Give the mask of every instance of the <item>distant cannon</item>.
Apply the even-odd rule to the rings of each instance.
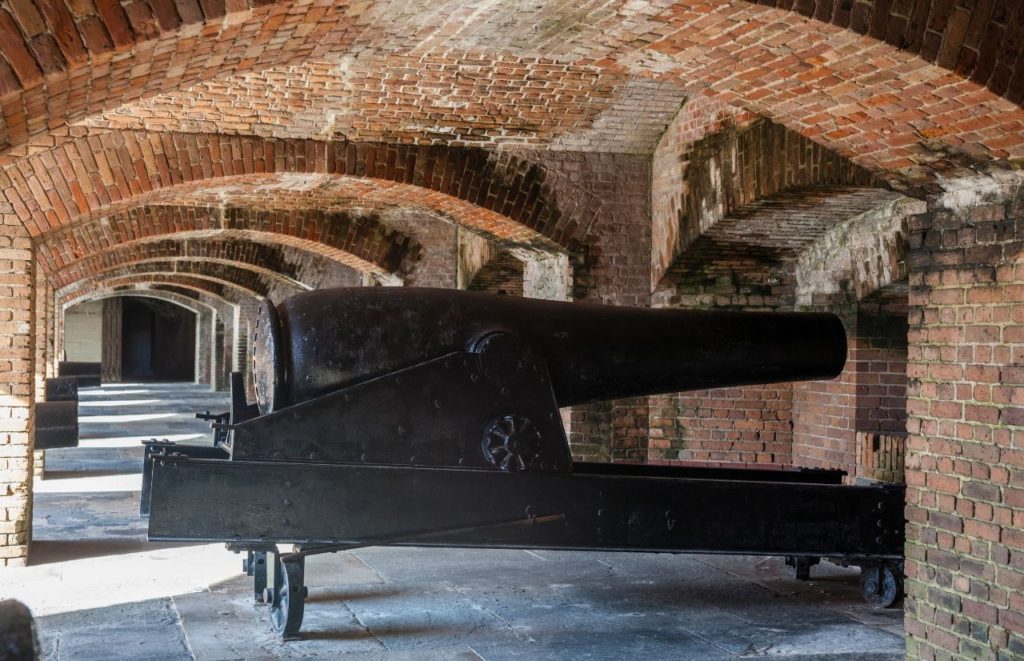
[[[751,470],[573,462],[558,408],[614,398],[715,387],[833,377],[842,370],[846,353],[845,331],[837,318],[826,314],[774,314],[638,309],[551,302],[446,290],[361,288],[313,291],[261,309],[253,344],[258,408],[245,401],[240,377],[234,376],[232,411],[214,418],[215,446],[194,448],[164,442],[148,444],[142,508],[149,511],[150,540],[226,541],[231,549],[247,552],[246,570],[253,575],[257,599],[269,602],[273,628],[285,635],[298,631],[304,608],[304,558],[311,554],[379,544],[619,551],[716,552],[786,556],[802,579],[821,556],[861,566],[865,598],[884,606],[898,598],[902,581],[903,491],[899,486],[842,486],[842,471],[805,469]]]
[[[45,400],[36,404],[36,418],[34,444],[36,450],[79,447],[79,417],[78,413],[79,397],[78,393],[79,378],[74,376],[50,378],[45,380]]]

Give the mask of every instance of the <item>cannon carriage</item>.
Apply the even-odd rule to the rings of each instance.
[[[254,340],[255,405],[246,401],[240,376],[233,377],[231,411],[211,416],[214,444],[202,448],[155,441],[147,444],[142,504],[152,540],[226,542],[230,549],[246,553],[245,570],[253,576],[255,599],[268,603],[274,629],[285,636],[299,631],[305,599],[305,556],[373,545],[399,545],[784,555],[802,579],[821,557],[861,567],[864,597],[884,606],[898,599],[902,582],[903,489],[894,485],[844,486],[841,471],[813,469],[746,469],[574,462],[561,421],[560,408],[609,399],[716,387],[828,378],[840,373],[846,357],[845,331],[837,318],[826,314],[653,310],[552,302],[447,290],[362,288],[312,291],[261,309]]]

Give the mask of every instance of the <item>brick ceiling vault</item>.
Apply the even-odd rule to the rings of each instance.
[[[155,272],[180,272],[188,274],[218,276],[224,271],[219,267],[228,267],[240,271],[247,271],[262,277],[263,282],[298,291],[308,290],[313,288],[293,276],[276,271],[268,265],[237,258],[218,258],[164,254],[144,254],[134,255],[125,253],[115,254],[109,253],[101,258],[76,268],[61,273],[61,280],[52,281],[55,286],[63,287],[93,275],[102,275],[106,273],[123,273],[129,270],[140,273]]]
[[[146,298],[166,301],[197,314],[201,312],[217,312],[217,307],[201,300],[197,297],[188,297],[173,292],[156,290],[138,289],[125,291],[117,290],[109,290],[90,292],[73,299],[64,301],[63,305],[68,308],[81,303],[130,296],[140,298]]]
[[[36,245],[43,267],[57,282],[65,279],[64,273],[83,268],[82,263],[96,264],[96,260],[114,252],[125,253],[128,249],[149,254],[160,243],[167,254],[176,249],[180,255],[241,257],[240,261],[255,263],[260,259],[269,268],[280,269],[298,279],[299,263],[305,261],[327,268],[328,264],[367,273],[391,274],[418,260],[420,247],[406,237],[394,242],[376,240],[382,235],[372,231],[362,231],[371,223],[361,223],[351,231],[346,231],[344,219],[331,217],[330,233],[325,236],[318,231],[319,225],[327,222],[328,215],[287,213],[277,226],[265,220],[277,218],[277,212],[257,214],[265,223],[253,221],[231,224],[254,229],[214,229],[207,223],[211,215],[206,208],[158,207],[152,210],[162,222],[131,222],[147,215],[134,213],[104,218],[50,234]],[[303,238],[307,236],[319,237],[319,241]],[[239,216],[258,216],[247,212]]]
[[[223,318],[230,319],[233,309],[248,302],[259,302],[256,298],[251,296],[247,297],[239,295],[234,291],[223,291],[216,294],[209,290],[199,290],[173,284],[145,282],[141,283],[106,285],[98,285],[93,289],[68,294],[61,297],[60,303],[66,307],[80,302],[107,297],[145,295],[177,297],[191,305],[198,305],[217,310]]]
[[[140,284],[111,287],[100,287],[92,291],[66,295],[57,301],[58,305],[66,311],[74,306],[84,303],[114,298],[137,297],[168,301],[199,313],[215,313],[217,318],[227,321],[233,319],[235,312],[243,303],[243,299],[231,300],[195,290],[164,285]]]
[[[422,208],[499,241],[546,250],[565,250],[587,240],[587,232],[600,211],[601,200],[567,185],[573,197],[562,200],[553,192],[547,169],[515,154],[489,152],[482,149],[433,146],[357,144],[346,141],[270,140],[256,137],[131,131],[103,131],[28,156],[0,171],[0,186],[9,202],[0,209],[21,219],[35,237],[76,223],[153,203],[220,205],[226,198],[259,209],[268,203],[264,199],[288,200],[294,209],[339,209],[390,206]]]
[[[153,262],[184,262],[232,264],[280,280],[285,286],[306,289],[316,288],[323,277],[330,279],[339,270],[339,265],[318,255],[289,247],[257,243],[236,237],[209,239],[188,238],[175,235],[174,238],[133,242],[105,252],[98,252],[51,273],[50,282],[56,287],[63,287],[88,276],[124,266]],[[353,273],[346,267],[342,267],[347,273],[339,274],[342,278]]]
[[[117,107],[208,82],[219,92],[247,84],[238,77],[317,61],[332,65],[357,101],[376,90],[390,114],[371,103],[365,118],[346,126],[346,112],[360,114],[358,107],[325,114],[315,127],[318,136],[347,135],[351,140],[380,139],[381,133],[424,142],[487,141],[514,146],[538,143],[586,150],[593,132],[595,150],[607,149],[599,137],[622,134],[602,128],[644,117],[667,123],[664,106],[679,105],[687,90],[710,88],[798,130],[821,130],[820,139],[852,154],[876,140],[878,149],[862,155],[865,163],[887,170],[904,170],[937,149],[977,144],[980,155],[999,159],[1020,151],[985,132],[1021,119],[1006,116],[1024,96],[1024,73],[1018,65],[1022,25],[1020,3],[989,4],[982,21],[938,0],[856,2],[851,14],[831,0],[798,3],[802,14],[763,5],[792,6],[791,2],[608,1],[577,8],[574,3],[494,3],[469,13],[461,0],[394,0],[353,5],[343,2],[315,5],[309,0],[266,4],[227,12],[223,3],[139,1],[130,5],[28,1],[0,14],[3,63],[0,74],[4,128],[0,146],[51,145],[74,134],[68,127]],[[276,107],[253,105],[250,113],[223,113],[210,117],[218,132],[258,131],[249,118],[264,115],[271,125]],[[887,112],[887,126],[861,128],[856,114],[880,108]],[[505,115],[492,87],[531,110],[526,116]],[[170,116],[154,112],[148,119],[157,125],[200,115],[186,105]],[[310,98],[318,98],[323,76],[309,75]],[[646,89],[651,82],[674,81],[675,91]],[[651,140],[642,123],[618,125]],[[975,111],[969,118],[960,113],[967,98]],[[905,143],[911,137],[935,144],[922,146]],[[430,109],[425,116],[409,114],[415,108]],[[416,84],[426,77],[433,92]]]
[[[78,281],[56,290],[57,298],[101,284],[129,284],[135,282],[168,282],[187,283],[193,286],[203,282],[217,285],[221,287],[234,289],[245,295],[267,298],[278,282],[271,281],[265,274],[242,268],[236,265],[222,264],[199,264],[188,262],[157,262],[119,268],[105,271]]]
[[[84,300],[93,292],[107,291],[130,292],[138,290],[159,290],[168,291],[188,297],[206,296],[213,300],[219,300],[231,305],[241,305],[247,302],[260,301],[262,297],[237,287],[225,285],[211,281],[187,276],[169,274],[157,275],[149,274],[143,275],[139,274],[132,277],[123,277],[92,280],[71,291],[54,293],[58,307],[71,301]]]
[[[584,6],[562,2],[500,2],[470,9],[460,0],[390,0],[366,3],[146,0],[130,3],[25,0],[0,9],[0,215],[26,224],[48,272],[83,276],[114,246],[183,230],[274,231],[285,245],[303,247],[367,273],[400,273],[418,253],[415,242],[378,220],[382,209],[415,207],[449,220],[505,247],[574,253],[591,244],[605,202],[543,164],[544,151],[653,155],[680,108],[702,97],[773,122],[847,160],[885,185],[920,197],[931,193],[938,180],[1018,165],[1024,158],[1024,7],[1019,3],[982,3],[973,14],[945,1],[721,0],[596,0]],[[688,237],[680,235],[657,257],[664,270]]]

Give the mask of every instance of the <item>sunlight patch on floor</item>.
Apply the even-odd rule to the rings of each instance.
[[[169,413],[149,413],[147,414],[132,414],[79,416],[79,424],[106,423],[119,423],[138,422],[179,417],[183,417],[185,414]]]
[[[119,407],[126,406],[148,406],[160,404],[162,400],[154,399],[137,399],[133,400],[118,400],[115,402],[111,402],[103,400],[83,401],[79,401],[79,407],[83,408],[94,407],[108,407],[115,406]]]
[[[0,581],[4,597],[21,600],[38,616],[111,606],[207,590],[211,585],[239,576],[241,563],[238,555],[226,552],[223,544],[207,544],[194,546],[179,546],[126,554],[116,550],[99,557],[89,557],[20,568],[6,568]],[[75,545],[86,546],[81,541],[44,541],[50,554],[54,545],[67,544],[69,555],[76,552]]]
[[[36,493],[81,493],[141,491],[142,479],[141,473],[126,473],[122,474],[100,475],[90,475],[82,477],[55,478],[51,475],[42,480],[35,478],[33,488]]]
[[[112,448],[141,447],[142,442],[153,438],[153,434],[148,435],[112,436],[89,438],[82,437],[79,442],[79,448]],[[158,438],[177,442],[182,442],[204,440],[208,439],[209,433],[195,433],[191,434],[160,434]]]

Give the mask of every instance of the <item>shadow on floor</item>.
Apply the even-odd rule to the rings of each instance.
[[[46,470],[45,475],[45,480],[56,480],[78,478],[101,477],[128,475],[134,475],[140,473],[140,466],[127,466],[121,469],[113,469],[93,470],[89,469],[75,470]]]
[[[146,552],[162,549],[195,546],[188,543],[159,543],[136,539],[85,539],[81,540],[32,540],[30,550],[30,566],[35,566],[90,558]]]

